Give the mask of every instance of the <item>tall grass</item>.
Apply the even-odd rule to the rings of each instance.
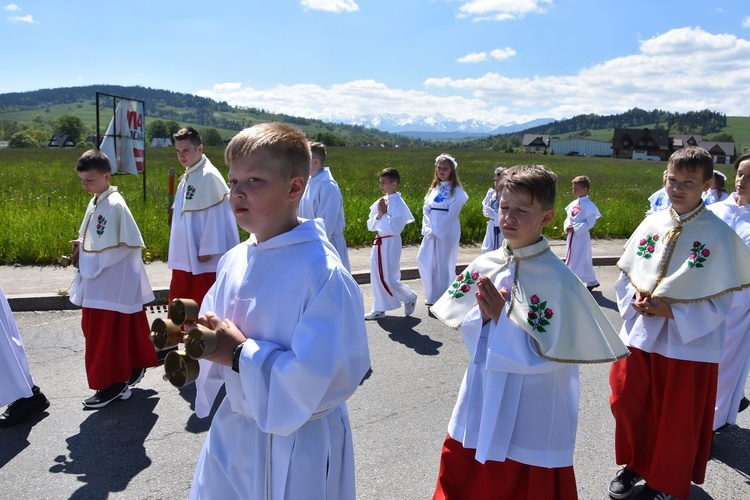
[[[74,170],[75,163],[82,151],[77,149],[52,149],[24,150],[2,149],[0,156],[0,263],[51,264],[70,249],[68,242],[76,237],[89,197],[81,188]],[[648,207],[647,197],[660,186],[665,163],[543,155],[510,154],[481,150],[452,150],[459,164],[458,173],[470,198],[461,213],[462,243],[476,243],[482,240],[486,225],[480,204],[491,184],[495,167],[527,163],[543,163],[557,173],[560,178],[555,218],[545,231],[548,238],[561,239],[565,206],[573,199],[569,181],[577,175],[589,175],[592,185],[590,196],[603,214],[591,233],[597,238],[626,237],[634,230]],[[400,192],[418,220],[403,232],[404,244],[421,242],[420,228],[424,195],[433,177],[434,159],[439,152],[428,149],[363,148],[329,148],[328,164],[342,189],[347,226],[345,234],[349,246],[369,246],[374,235],[365,228],[370,204],[379,197],[379,172],[386,167],[396,167],[401,175]],[[113,184],[118,185],[136,219],[151,257],[156,260],[166,260],[169,235],[167,216],[169,169],[174,168],[178,175],[183,171],[172,149],[149,148],[147,152],[146,201],[143,201],[142,178],[125,175],[113,177]],[[222,148],[206,148],[206,154],[225,175]],[[721,165],[720,169],[734,179],[731,167]]]

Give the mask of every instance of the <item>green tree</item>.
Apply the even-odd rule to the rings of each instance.
[[[153,138],[161,138],[172,137],[167,127],[167,123],[165,121],[157,119],[148,122],[146,126],[146,143],[150,144]]]
[[[39,142],[32,138],[28,133],[24,132],[18,132],[12,136],[9,142],[9,148],[39,148]]]
[[[80,118],[71,114],[65,114],[56,119],[54,132],[58,134],[64,134],[69,136],[76,143],[80,140],[86,138],[88,130],[88,128]]]
[[[214,128],[206,128],[201,131],[201,137],[202,141],[205,146],[223,146],[224,142],[222,137],[218,130]]]

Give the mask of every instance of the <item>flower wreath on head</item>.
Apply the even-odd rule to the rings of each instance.
[[[454,170],[457,169],[458,165],[456,159],[450,155],[446,154],[441,154],[435,158],[435,165],[444,160],[451,162],[454,168]]]

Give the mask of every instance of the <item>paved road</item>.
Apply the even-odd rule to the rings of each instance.
[[[82,411],[80,401],[90,394],[86,385],[79,311],[15,313],[27,348],[34,377],[52,402],[48,412],[32,424],[0,430],[0,498],[18,499],[127,499],[186,498],[192,474],[209,423],[191,415],[192,390],[178,391],[162,380],[160,370],[150,370],[129,401],[118,402],[98,411]],[[368,322],[373,372],[349,402],[355,445],[359,499],[428,499],[433,489],[441,445],[467,359],[460,335],[428,316],[426,308],[419,303],[414,317],[404,318],[401,312],[377,322]],[[605,489],[616,468],[613,462],[613,419],[608,411],[607,365],[581,367],[581,409],[575,465],[581,499],[606,499]],[[715,438],[706,485],[693,487],[691,499],[750,499],[750,411],[741,415],[740,425]],[[611,285],[594,294],[616,327],[620,324],[615,314]],[[597,267],[600,282],[613,283],[616,274],[613,268]],[[368,286],[364,286],[366,309],[372,304]],[[421,283],[416,280],[408,283],[421,293]]]

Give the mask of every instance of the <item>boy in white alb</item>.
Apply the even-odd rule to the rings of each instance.
[[[414,312],[417,295],[410,287],[400,281],[401,276],[400,263],[402,244],[401,233],[406,225],[415,221],[411,211],[397,191],[400,180],[399,172],[394,168],[385,168],[380,175],[381,192],[385,195],[371,205],[367,224],[369,230],[377,232],[371,253],[370,270],[370,279],[374,302],[371,312],[364,316],[367,321],[383,318],[386,311],[397,309],[404,303],[405,315],[409,316]]]
[[[128,399],[131,394],[130,387],[140,381],[146,368],[157,366],[156,354],[149,336],[150,328],[144,308],[154,297],[141,255],[144,243],[137,225],[124,199],[115,186],[110,186],[110,161],[104,153],[90,149],[79,158],[76,170],[84,190],[93,195],[80,227],[78,239],[71,241],[73,248],[72,260],[79,262],[71,289],[70,302],[82,307],[82,328],[85,339],[85,363],[89,387],[97,392],[82,404],[89,409],[101,408],[117,399]]]
[[[713,162],[709,152],[697,147],[686,147],[675,152],[669,159],[666,186],[672,208],[650,215],[640,224],[629,240],[617,265],[622,272],[615,285],[620,313],[624,321],[619,335],[632,352],[630,356],[613,364],[610,374],[610,403],[615,422],[615,461],[624,466],[610,483],[609,494],[614,498],[625,498],[631,495],[636,484],[643,479],[648,481],[637,497],[650,499],[689,498],[692,483],[703,484],[711,444],[718,371],[727,319],[735,292],[750,285],[750,253],[736,233],[705,207],[700,196],[712,178]]]
[[[43,412],[50,404],[46,397],[34,383],[30,373],[26,353],[14,318],[3,290],[0,288],[0,351],[0,398],[0,407],[8,405],[6,409],[0,416],[0,427],[6,427],[22,423],[34,415]]]
[[[324,221],[327,237],[339,254],[346,270],[350,270],[350,266],[346,242],[344,238],[345,220],[342,195],[338,185],[334,179],[330,170],[325,164],[327,154],[324,143],[312,142],[310,145],[312,157],[310,169],[310,176],[304,193],[299,204],[299,217],[309,219],[320,218]]]
[[[727,317],[726,332],[721,359],[719,363],[717,391],[713,429],[716,430],[728,424],[736,424],[738,413],[748,407],[749,400],[744,396],[744,389],[750,368],[750,315],[747,308],[750,303],[750,287],[736,293]],[[724,200],[712,204],[707,208],[722,219],[738,234],[745,244],[750,250],[750,154],[744,154],[735,161],[734,166],[736,170],[735,191]]]
[[[195,471],[190,499],[320,499],[347,500],[355,498],[353,443],[346,402],[360,384],[370,365],[361,291],[328,240],[321,221],[297,219],[297,207],[309,175],[310,149],[304,133],[288,124],[268,123],[245,129],[235,136],[226,148],[225,159],[229,165],[230,199],[239,226],[251,233],[250,238],[225,254],[219,265],[216,283],[204,298],[199,322],[217,332],[218,348],[207,360],[203,360],[196,384],[196,414],[207,417],[220,386],[225,383],[226,395],[214,416]]]
[[[229,191],[225,180],[217,169],[203,153],[203,147],[199,132],[191,126],[174,133],[175,146],[180,163],[186,168],[185,173],[180,179],[174,202],[168,256],[168,268],[172,270],[172,279],[170,284],[169,303],[175,298],[190,298],[200,305],[204,295],[214,282],[218,261],[225,252],[239,243],[239,236],[228,198]]]
[[[588,197],[590,182],[587,176],[578,176],[572,180],[573,195],[577,198],[566,207],[566,218],[564,224],[564,230],[567,234],[565,263],[579,278],[590,291],[599,286],[595,273],[592,254],[590,232],[597,220],[601,215],[596,206]]]
[[[557,176],[543,166],[523,165],[508,168],[504,173],[499,215],[505,243],[499,250],[481,255],[456,280],[431,310],[434,315],[462,332],[470,357],[443,448],[434,499],[569,500],[577,498],[573,459],[577,431],[579,390],[578,363],[608,362],[627,356],[627,350],[591,295],[577,278],[552,251],[540,231],[553,220]]]

